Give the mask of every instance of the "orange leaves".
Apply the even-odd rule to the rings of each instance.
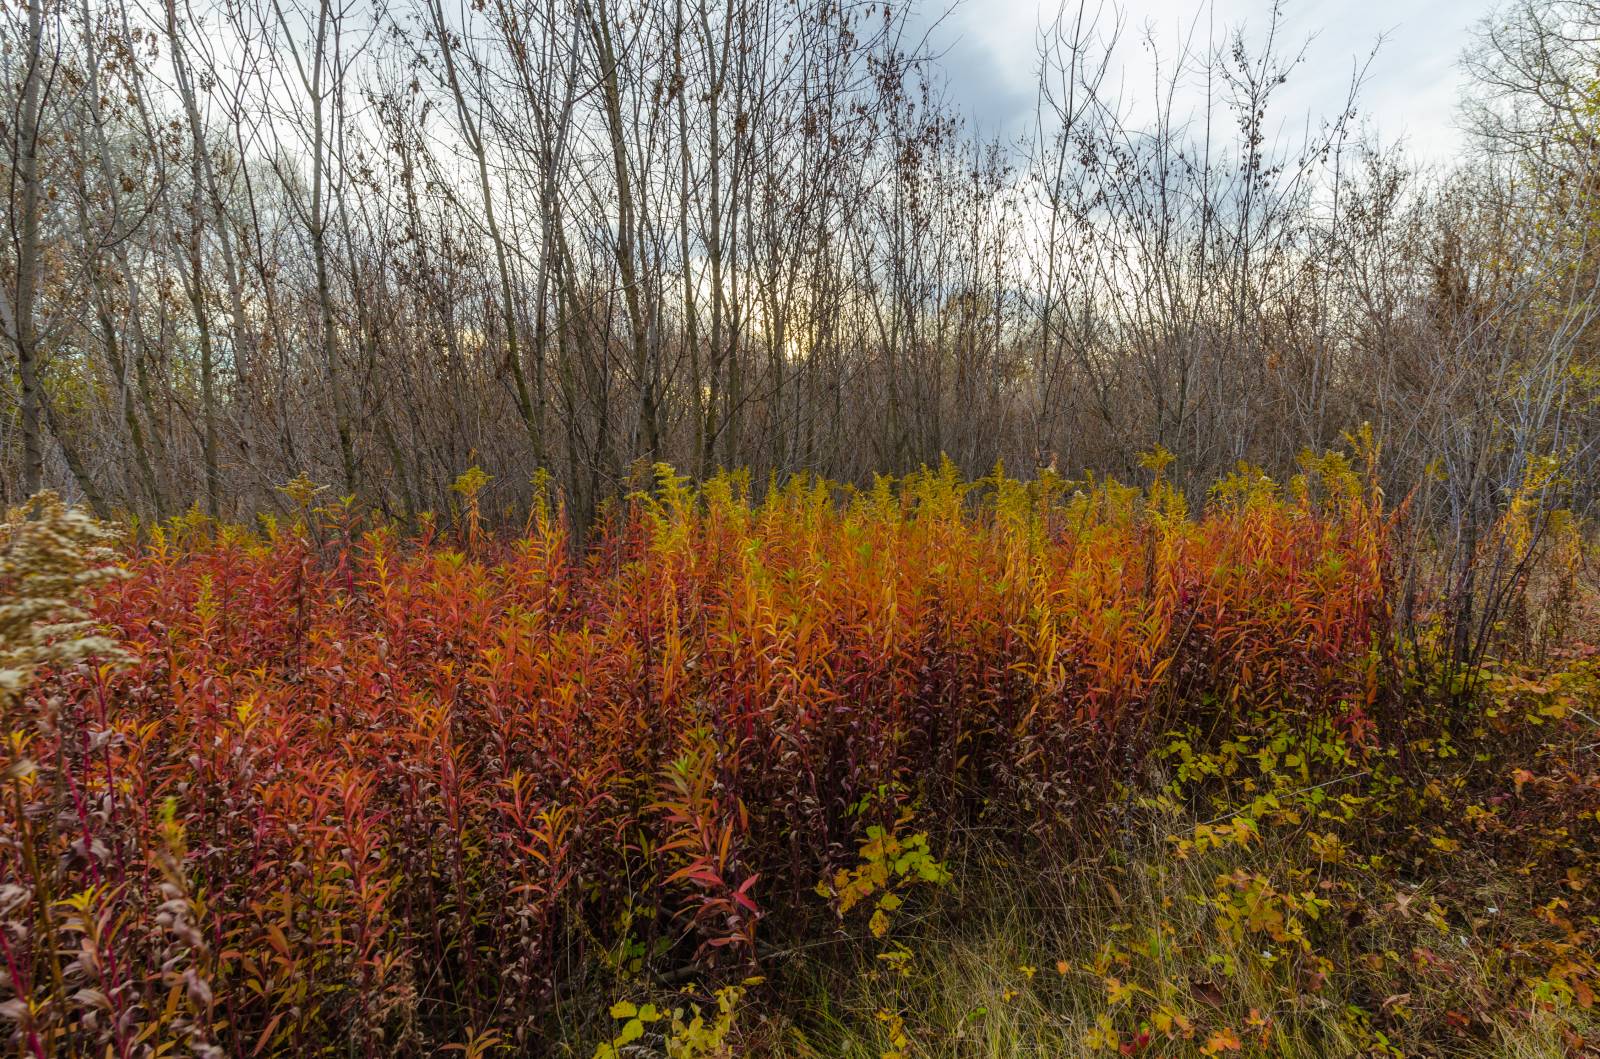
[[[1231,1028],[1225,1027],[1211,1033],[1205,1043],[1200,1050],[1203,1055],[1212,1056],[1241,1051],[1243,1045],[1237,1033]]]
[[[658,850],[674,868],[662,880],[667,887],[688,884],[692,896],[679,907],[701,933],[705,947],[714,949],[738,945],[753,957],[756,926],[762,913],[752,893],[761,873],[749,870],[743,861],[742,850],[750,826],[749,815],[742,801],[731,804],[717,788],[718,748],[706,731],[688,733],[681,755],[663,770],[660,785],[662,798],[652,807],[665,816],[666,835]]]
[[[0,808],[0,870],[24,887],[79,893],[114,872],[125,982],[101,994],[160,1023],[168,990],[162,966],[189,966],[162,922],[163,803],[186,841],[177,869],[194,885],[181,919],[219,964],[203,974],[231,1051],[307,1051],[340,1036],[374,1051],[395,1026],[417,1035],[412,1055],[475,1035],[540,1050],[531,1033],[581,950],[626,949],[626,966],[754,957],[757,924],[803,920],[811,880],[833,880],[839,909],[871,908],[867,932],[888,934],[909,881],[934,882],[955,822],[980,815],[1069,826],[1140,764],[1139,756],[1170,723],[1265,705],[1323,715],[1372,697],[1371,634],[1383,605],[1383,522],[1357,497],[1331,511],[1255,488],[1247,502],[1191,515],[1175,497],[1106,484],[959,482],[946,467],[838,501],[825,483],[796,483],[757,502],[732,478],[694,487],[663,471],[656,494],[617,511],[586,553],[574,554],[557,505],[541,498],[522,541],[494,540],[471,522],[479,478],[458,482],[467,521],[465,539],[363,528],[347,509],[330,524],[247,534],[186,532],[128,559],[128,577],[101,590],[97,615],[129,642],[139,661],[126,672],[53,676],[66,723],[25,729],[0,766],[37,770],[25,821]],[[1224,885],[1238,930],[1293,940],[1306,901],[1242,883]],[[1248,841],[1246,821],[1218,825],[1208,840]],[[93,752],[63,741],[82,730]],[[23,955],[45,967],[49,947]],[[51,804],[56,789],[81,801]]]

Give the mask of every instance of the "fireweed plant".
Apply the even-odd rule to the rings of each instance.
[[[736,474],[693,486],[664,468],[576,548],[558,504],[540,497],[521,535],[496,536],[478,522],[482,473],[462,477],[460,512],[448,529],[429,519],[411,536],[323,500],[306,480],[284,488],[300,515],[248,529],[190,517],[142,530],[114,562],[100,549],[65,550],[102,637],[96,651],[47,652],[5,691],[0,781],[0,1027],[17,1055],[394,1055],[543,1053],[562,1041],[564,1004],[631,980],[730,985],[688,1011],[658,1014],[720,1043],[727,1008],[782,947],[850,928],[875,938],[948,876],[941,859],[965,828],[1070,850],[1095,845],[1109,804],[1172,752],[1173,731],[1195,761],[1264,714],[1325,735],[1357,758],[1384,743],[1392,526],[1376,487],[1341,456],[1307,459],[1303,476],[1280,486],[1248,470],[1218,485],[1199,512],[1166,483],[1162,453],[1149,458],[1150,485],[993,477],[965,483],[948,466],[858,491],[800,478],[755,500]],[[617,1032],[635,1039],[656,1025],[623,1003]]]

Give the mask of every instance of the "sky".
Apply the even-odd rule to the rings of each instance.
[[[1446,162],[1457,155],[1462,145],[1456,113],[1462,77],[1458,62],[1474,25],[1494,8],[1492,0],[1284,0],[1281,42],[1306,46],[1305,59],[1282,88],[1280,117],[1298,131],[1308,114],[1317,117],[1336,111],[1344,99],[1353,69],[1379,45],[1358,103],[1365,125],[1387,143],[1402,139],[1418,161]],[[937,0],[924,0],[924,17],[934,20],[941,11],[950,12],[930,30],[929,45],[942,55],[950,99],[962,106],[976,126],[987,134],[1017,135],[1029,128],[1035,97],[1035,37],[1037,26],[1054,18],[1064,0],[960,0],[953,9]],[[1166,53],[1173,53],[1198,15],[1202,41],[1210,20],[1224,38],[1224,28],[1243,24],[1248,40],[1262,40],[1272,0],[1117,0],[1124,26],[1119,48],[1126,97],[1149,97],[1148,56],[1139,50],[1147,26]],[[1105,0],[1104,24],[1110,26],[1112,0]]]

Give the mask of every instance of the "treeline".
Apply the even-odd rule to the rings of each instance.
[[[1588,499],[1596,438],[1597,26],[1595,0],[1519,1],[1481,26],[1467,107],[1471,152],[1451,173],[1424,170],[1361,131],[1358,73],[1325,119],[1281,114],[1277,97],[1302,57],[1268,9],[1254,34],[1235,30],[1158,57],[1150,99],[1129,100],[1109,72],[1132,31],[1111,8],[1068,10],[1038,39],[1038,99],[1027,136],[984,140],[967,127],[911,6],[825,0],[217,0],[22,0],[4,7],[1,308],[6,364],[0,394],[5,501],[53,484],[107,512],[239,514],[285,502],[275,487],[300,473],[397,517],[447,505],[455,476],[475,464],[496,475],[491,503],[521,504],[536,473],[548,472],[580,525],[644,463],[665,460],[693,474],[746,466],[756,482],[805,469],[848,481],[949,458],[970,475],[993,466],[1131,473],[1138,452],[1164,445],[1189,483],[1208,482],[1244,459],[1276,472],[1364,421],[1386,445],[1384,472],[1464,534],[1553,455],[1572,499]]]

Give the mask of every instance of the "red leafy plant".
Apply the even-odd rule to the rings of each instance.
[[[176,1042],[205,1055],[434,1054],[441,1046],[538,1051],[560,1031],[552,1013],[614,952],[628,974],[758,963],[767,936],[833,929],[813,887],[853,864],[867,830],[913,825],[937,849],[966,821],[1071,841],[1162,731],[1270,706],[1365,725],[1378,688],[1376,641],[1385,619],[1390,530],[1376,493],[1344,464],[1314,463],[1293,489],[1243,474],[1192,515],[1153,462],[1151,487],[994,477],[967,483],[947,467],[856,491],[802,478],[753,500],[736,476],[692,487],[663,468],[655,488],[630,499],[579,550],[557,506],[541,501],[517,538],[484,532],[472,507],[455,537],[427,522],[414,538],[336,506],[258,532],[184,519],[124,548],[117,575],[87,585],[104,639],[42,659],[6,700],[0,763],[0,1026],[24,1055],[154,1055]]]

